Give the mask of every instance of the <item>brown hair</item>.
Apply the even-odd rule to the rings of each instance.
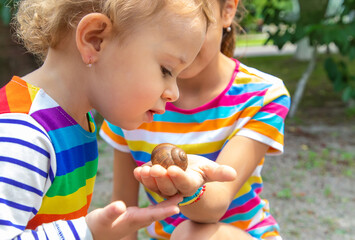
[[[30,52],[38,56],[43,60],[45,57],[49,48],[54,47],[59,43],[63,35],[74,29],[82,17],[90,13],[102,13],[109,17],[113,24],[115,32],[120,32],[119,37],[125,37],[133,26],[141,21],[143,21],[152,16],[166,6],[170,6],[179,14],[193,14],[198,15],[203,13],[206,18],[207,24],[213,20],[209,5],[206,0],[183,1],[169,0],[88,0],[22,0],[19,4],[18,12],[13,23],[16,33],[17,38],[26,48]]]
[[[243,32],[243,30],[239,23],[242,19],[244,15],[245,11],[244,5],[242,4],[242,0],[239,0],[237,11],[235,18],[230,27],[231,27],[231,31],[228,32],[226,29],[223,29],[223,36],[221,46],[221,52],[225,55],[229,57],[233,57],[236,43],[236,35],[239,33]],[[221,8],[221,10],[224,4],[225,4],[225,0],[219,0]]]

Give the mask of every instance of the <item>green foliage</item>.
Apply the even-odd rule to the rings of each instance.
[[[324,65],[325,68],[327,72],[329,78],[333,84],[335,91],[342,92],[342,99],[344,102],[348,102],[352,99],[355,99],[355,75],[350,74],[350,70],[347,64],[342,59],[337,61],[330,57],[325,60]]]
[[[330,53],[328,58],[324,61],[324,66],[329,78],[333,84],[335,90],[341,92],[343,101],[348,102],[355,99],[355,75],[350,73],[346,58],[350,61],[355,60],[355,0],[343,0],[340,6],[333,11],[326,10],[331,0],[298,0],[300,10],[298,14],[291,11],[285,6],[292,0],[268,0],[264,7],[263,12],[265,19],[265,24],[276,25],[276,31],[269,33],[268,41],[272,40],[274,44],[280,49],[288,42],[295,43],[308,36],[311,45],[315,47],[323,45],[328,46],[333,43],[339,49],[339,53],[345,58],[336,60]]]
[[[264,7],[268,2],[270,0],[242,0],[242,2],[245,8],[246,12],[244,15],[240,24],[246,32],[251,33],[260,32],[261,30],[262,25],[264,25],[264,18],[265,20],[264,11]],[[278,6],[280,5],[281,8],[286,9],[291,9],[293,5],[285,1],[285,5],[284,3],[278,4],[280,3],[274,3]]]
[[[262,7],[264,5],[267,0],[244,0],[242,2],[246,11],[243,15],[242,19],[240,23],[240,24],[246,32],[250,33],[254,33],[260,31],[259,26],[261,23],[262,15],[261,17]]]
[[[17,2],[18,4],[19,0],[0,0],[0,22],[4,24],[4,25],[8,25],[10,22],[13,14],[16,10]]]

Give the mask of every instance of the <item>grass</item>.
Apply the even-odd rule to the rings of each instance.
[[[321,174],[329,173],[332,169],[332,172],[339,174],[339,173],[345,176],[349,177],[353,177],[353,172],[355,169],[355,152],[347,151],[339,148],[323,147],[319,149],[307,149],[301,150],[298,154],[298,162],[296,166],[297,168],[306,169],[307,171],[314,170],[318,170]]]
[[[258,46],[264,46],[267,39],[267,34],[242,34],[237,36],[236,46],[239,47],[243,47]],[[267,45],[271,45],[273,41],[269,41]]]

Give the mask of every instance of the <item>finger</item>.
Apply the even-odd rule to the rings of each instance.
[[[160,193],[161,193],[162,196],[167,197],[176,195],[178,193],[178,189],[175,186],[171,179],[167,175],[162,177],[156,178],[155,179],[156,183]]]
[[[155,178],[162,177],[167,174],[167,169],[166,169],[160,165],[158,164],[153,165],[150,169],[150,173],[149,171],[150,176],[154,177]]]
[[[226,165],[210,164],[206,165],[201,166],[201,170],[204,172],[205,180],[206,182],[219,181],[232,181],[236,179],[237,173],[234,168],[231,167]]]
[[[100,217],[103,224],[111,224],[121,215],[127,210],[125,203],[121,201],[116,201],[108,205],[99,212]]]
[[[135,177],[137,180],[137,181],[142,182],[141,174],[142,168],[143,167],[139,167],[135,168],[133,172]]]
[[[154,178],[150,174],[150,168],[152,168],[148,166],[144,166],[143,168],[142,166],[141,175],[140,173],[141,179],[141,183],[147,188],[157,193],[161,193],[159,191],[159,189]]]
[[[140,228],[149,226],[153,222],[162,220],[166,218],[176,214],[180,212],[179,207],[176,205],[183,200],[182,196],[177,195],[169,199],[155,205],[152,205],[145,208],[132,207],[128,207],[126,212],[119,217],[112,225],[116,228],[118,232],[126,231],[130,229],[131,231],[140,229]]]
[[[166,200],[155,205],[152,205],[144,209],[148,212],[146,214],[147,221],[151,223],[155,221],[159,221],[171,216],[179,213],[180,211],[178,204],[180,202],[184,199],[181,195],[176,195]]]
[[[180,168],[176,166],[170,166],[168,169],[168,174],[171,180],[179,192],[184,196],[189,196],[193,194],[204,182],[204,181],[200,174],[194,171],[192,171],[188,169],[185,171]]]
[[[177,194],[175,195],[170,197],[166,200],[163,200],[165,201],[159,203],[161,207],[162,206],[177,206],[179,202],[180,203],[183,199],[183,197],[181,195]]]
[[[153,165],[150,170],[150,175],[155,178],[155,182],[161,194],[161,195],[166,197],[175,195],[178,192],[175,186],[167,174],[167,169],[166,169],[160,165],[156,164],[157,165]]]

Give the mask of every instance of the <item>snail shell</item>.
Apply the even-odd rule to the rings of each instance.
[[[158,164],[164,167],[165,168],[167,168],[172,165],[176,165],[180,167],[181,169],[186,170],[188,162],[186,153],[180,148],[172,144],[168,143],[164,143],[157,145],[153,150],[151,156],[151,161],[153,165]]]

